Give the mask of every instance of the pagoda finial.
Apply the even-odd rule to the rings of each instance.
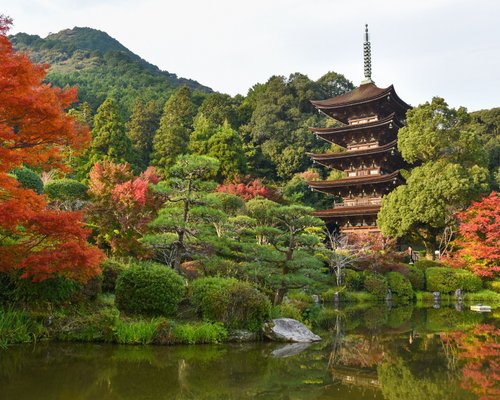
[[[373,80],[371,78],[371,44],[369,40],[368,25],[369,24],[365,24],[365,39],[363,47],[364,51],[364,80],[360,83],[362,84],[373,83]]]

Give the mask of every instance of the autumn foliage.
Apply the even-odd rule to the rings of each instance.
[[[477,202],[473,202],[471,206],[466,210],[458,214],[458,218],[460,222],[459,229],[460,236],[455,242],[459,249],[450,261],[454,266],[470,268],[477,275],[489,278],[499,277],[500,271],[500,197],[496,192],[492,192],[490,195]]]
[[[247,183],[231,183],[219,185],[215,191],[220,192],[236,195],[243,199],[243,200],[247,201],[256,197],[262,197],[267,198],[271,200],[276,200],[276,193],[270,189],[264,186],[258,178]]]
[[[26,55],[15,53],[6,35],[11,21],[4,16],[0,16],[0,203],[0,272],[22,271],[21,276],[41,280],[54,275],[61,275],[78,280],[85,281],[99,272],[99,266],[103,256],[101,252],[87,243],[88,230],[82,226],[82,215],[78,213],[47,210],[45,198],[28,189],[20,187],[16,179],[9,175],[9,171],[27,164],[34,168],[47,169],[57,167],[64,168],[61,159],[65,150],[70,146],[76,151],[82,150],[89,140],[88,129],[78,125],[65,111],[76,99],[76,89],[62,90],[43,83],[47,66],[33,65]]]
[[[90,222],[100,229],[97,238],[99,244],[110,248],[115,255],[126,255],[143,256],[146,252],[139,240],[147,229],[147,225],[155,216],[162,203],[161,198],[151,190],[150,184],[156,184],[159,180],[153,167],[149,168],[139,176],[135,177],[128,163],[117,164],[108,161],[95,164],[90,173],[89,192],[93,201],[88,210],[88,217]]]

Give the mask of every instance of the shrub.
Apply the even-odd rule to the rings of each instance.
[[[122,344],[149,344],[153,342],[156,330],[161,320],[158,318],[154,318],[149,321],[141,320],[143,321],[133,321],[127,322],[120,319],[116,325],[116,330],[115,334],[117,343]]]
[[[418,267],[414,266],[409,266],[408,278],[414,291],[420,291],[425,289],[425,273],[423,269],[419,269]]]
[[[174,325],[173,330],[174,339],[176,343],[195,344],[202,344],[207,343],[214,344],[223,342],[228,338],[228,333],[224,326],[220,323],[199,322],[201,323]]]
[[[278,306],[279,308],[278,316],[277,317],[289,318],[294,319],[298,321],[303,321],[302,315],[302,311],[295,305],[291,303],[285,302],[282,303],[282,304]]]
[[[366,272],[364,275],[364,280],[363,285],[366,290],[370,293],[376,296],[377,298],[382,299],[386,297],[388,291],[388,287],[387,282],[384,276],[380,274],[371,272]]]
[[[115,290],[116,281],[119,275],[128,268],[128,264],[113,258],[107,258],[101,266],[102,272],[102,279],[103,277],[102,288],[103,292],[114,292]]]
[[[436,267],[442,267],[443,265],[437,261],[425,259],[422,259],[415,262],[414,266],[423,271],[424,271],[429,268]]]
[[[0,304],[8,302],[8,301],[12,300],[13,292],[15,288],[15,284],[12,278],[9,274],[4,273],[0,273]]]
[[[496,292],[489,290],[483,290],[473,293],[466,293],[463,298],[467,301],[474,302],[483,302],[500,303],[500,294]]]
[[[203,316],[206,320],[222,322],[230,329],[249,329],[255,331],[259,329],[264,321],[269,318],[271,310],[271,304],[268,298],[248,283],[239,281],[233,278],[226,278],[208,277],[195,280],[192,284],[192,303]]]
[[[468,271],[442,267],[431,267],[426,270],[426,287],[428,291],[433,292],[435,291],[443,293],[451,293],[458,289],[462,289],[466,291],[473,292],[480,290],[482,286],[481,279]]]
[[[362,274],[354,270],[350,269],[345,269],[343,272],[343,279],[344,285],[348,288],[346,289],[352,290],[354,291],[359,290],[362,288],[363,280]]]
[[[85,200],[89,197],[87,193],[88,187],[82,183],[76,180],[72,179],[56,179],[58,180],[53,180],[47,183],[44,188],[43,188],[49,199],[53,201],[55,200],[66,201]]]
[[[34,190],[37,194],[41,194],[43,191],[43,183],[39,175],[30,169],[25,167],[21,167],[23,168],[16,169],[12,171],[12,175],[14,175],[20,184],[23,188],[30,189]]]
[[[182,299],[185,291],[183,279],[178,273],[166,266],[154,263],[140,264],[132,266],[121,273],[116,281],[115,298],[116,306],[122,311],[133,313],[156,314],[173,315],[177,309],[179,303]]]
[[[29,303],[37,303],[48,302],[57,305],[70,301],[81,292],[83,285],[78,282],[60,276],[59,276],[38,282],[34,282],[30,279],[17,279],[15,282],[14,297],[17,301]]]
[[[497,293],[500,293],[500,280],[495,280],[487,283],[487,288]]]
[[[396,296],[397,299],[406,302],[413,298],[414,294],[410,281],[403,275],[397,272],[389,272],[387,275],[387,283],[392,292],[392,294]]]

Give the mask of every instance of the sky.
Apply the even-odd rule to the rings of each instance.
[[[300,71],[315,80],[330,70],[341,73],[358,85],[363,78],[363,44],[364,24],[368,22],[372,49],[372,77],[379,88],[394,84],[399,96],[413,106],[429,101],[435,96],[443,97],[452,107],[465,106],[471,111],[500,106],[500,0],[197,0],[0,0],[0,13],[14,18],[12,33],[23,32],[42,36],[76,26],[85,26],[105,31],[132,51],[161,69],[195,80],[218,91],[234,95],[238,93],[245,95],[254,84],[265,82],[273,75],[288,75]]]

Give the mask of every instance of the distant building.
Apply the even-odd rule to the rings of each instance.
[[[359,87],[347,93],[330,99],[310,102],[320,111],[345,125],[334,128],[311,128],[312,132],[319,138],[342,147],[345,151],[332,153],[318,154],[308,153],[314,163],[343,171],[344,177],[334,180],[308,182],[311,189],[335,196],[341,202],[334,202],[331,209],[316,211],[315,215],[321,218],[328,224],[336,224],[343,233],[364,233],[379,232],[376,221],[382,197],[404,181],[399,172],[406,165],[397,149],[397,131],[404,125],[406,112],[411,107],[398,97],[392,85],[386,88],[378,88],[371,79],[371,53],[367,27],[366,25],[364,49],[364,79]]]

